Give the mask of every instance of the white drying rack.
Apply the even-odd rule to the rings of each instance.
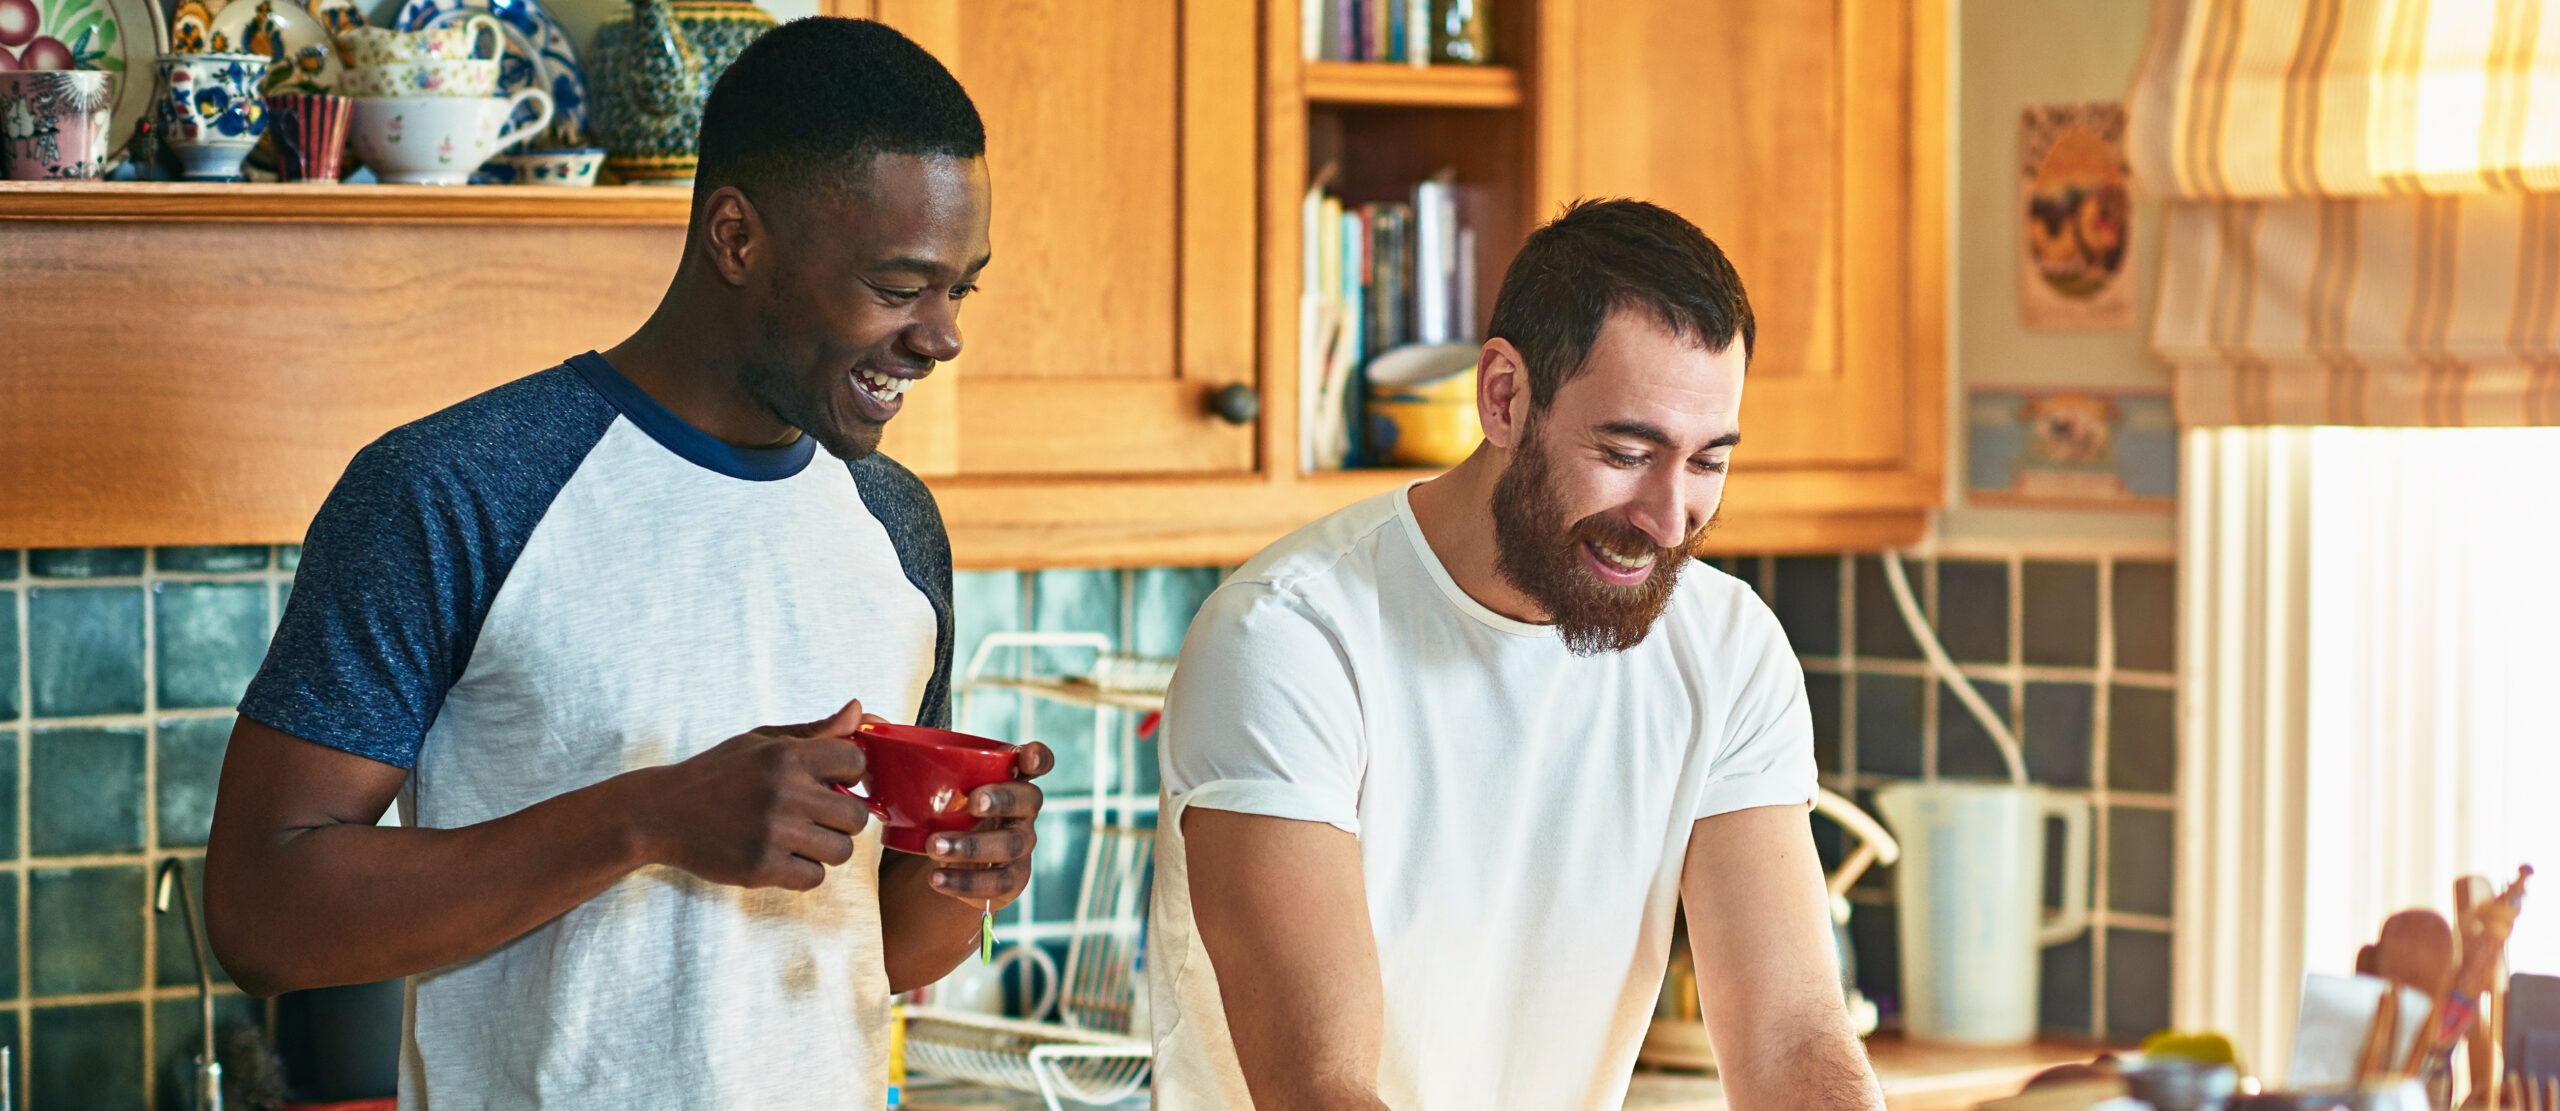
[[[1089,842],[1055,1021],[1001,1017],[920,1005],[907,1009],[906,1062],[918,1073],[1040,1093],[1050,1111],[1063,1111],[1062,1098],[1093,1104],[1115,1103],[1139,1093],[1151,1077],[1152,1045],[1128,1034],[1154,834],[1132,824],[1135,744],[1124,732],[1116,751],[1121,778],[1116,795],[1105,773],[1118,713],[1160,710],[1172,661],[1114,654],[1109,638],[1097,634],[995,633],[981,640],[957,686],[959,719],[965,724],[972,694],[984,691],[1008,691],[1090,709],[1094,722]],[[1097,662],[1087,675],[1020,676],[987,674],[1004,651],[1091,650]],[[1116,808],[1123,821],[1109,821]]]

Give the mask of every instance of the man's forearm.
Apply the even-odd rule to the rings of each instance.
[[[1839,1028],[1806,1029],[1799,1038],[1767,1040],[1770,1051],[1743,1062],[1718,1061],[1727,1102],[1738,1111],[1776,1111],[1780,1109],[1811,1111],[1883,1111],[1885,1104],[1863,1048],[1847,1027],[1844,1015]]]
[[[982,910],[944,894],[929,885],[933,864],[927,857],[885,851],[879,874],[879,901],[884,954],[891,992],[904,992],[936,983],[978,948]]]
[[[263,835],[252,829],[218,829],[207,858],[206,918],[216,953],[241,987],[256,994],[389,979],[438,968],[494,949],[591,898],[647,861],[633,813],[638,772],[561,795],[514,814],[476,825],[450,829],[386,827],[348,821]]]

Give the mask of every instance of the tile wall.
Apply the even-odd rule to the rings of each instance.
[[[150,913],[151,881],[162,860],[181,858],[197,876],[235,703],[258,664],[290,586],[300,549],[253,546],[0,551],[0,945],[0,1038],[17,1056],[12,1088],[29,1108],[172,1107],[198,1031],[187,934],[178,918]],[[264,1012],[216,971],[225,1024],[257,1022]]]
[[[35,1109],[173,1107],[194,1027],[184,931],[147,910],[151,871],[165,858],[199,862],[233,704],[255,669],[287,595],[300,550],[291,546],[0,551],[0,944],[0,1041],[18,1052],[13,1088]],[[2056,1033],[2135,1038],[2167,1021],[2173,763],[2172,566],[2165,562],[2055,561],[1998,555],[1910,564],[1949,650],[2021,733],[2031,774],[2042,784],[2089,795],[2097,807],[2098,929],[2045,955],[2044,1023]],[[1805,663],[1825,781],[1859,796],[1934,764],[1946,776],[1997,776],[2001,765],[1980,729],[1928,677],[1870,556],[1723,559],[1771,601]],[[1157,774],[1152,741],[1139,739],[1129,714],[1106,723],[1108,742],[1097,747],[1090,713],[1015,695],[979,693],[963,709],[961,728],[1050,744],[1060,756],[1030,892],[999,920],[1005,935],[1057,947],[1073,919],[1100,773],[1104,824],[1152,827]],[[1126,651],[1170,656],[1220,568],[962,572],[954,578],[961,667],[987,632],[1100,632]],[[1861,984],[1889,1007],[1896,990],[1890,883],[1879,872],[1854,892]],[[1019,653],[994,669],[1077,670],[1083,658]],[[263,1009],[223,984],[225,1023],[257,1022]]]
[[[2043,952],[2041,1023],[2054,1036],[2136,1040],[2168,1024],[2172,913],[2175,764],[2174,565],[2166,561],[1993,556],[1906,561],[1906,570],[1948,653],[2019,738],[2029,776],[2038,784],[2087,797],[2094,810],[2092,881],[2097,903],[2089,933]],[[1941,777],[2005,779],[2005,764],[1977,720],[1932,676],[1893,602],[1881,561],[1871,555],[1724,559],[1721,566],[1755,584],[1777,613],[1805,667],[1825,785],[1872,810],[1875,788],[1935,769]],[[1877,868],[1852,893],[1852,931],[1861,989],[1892,1015],[1899,992],[1891,873]],[[2047,899],[2059,903],[2060,861],[2049,857]]]

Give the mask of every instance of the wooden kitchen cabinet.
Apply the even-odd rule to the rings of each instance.
[[[954,66],[990,124],[995,260],[963,319],[964,355],[911,394],[883,449],[928,477],[964,568],[1232,564],[1315,517],[1424,475],[1395,469],[1302,475],[1296,468],[1300,207],[1314,165],[1333,160],[1349,189],[1384,193],[1451,166],[1479,237],[1480,316],[1521,236],[1574,195],[1646,195],[1697,219],[1741,265],[1763,323],[1719,547],[1742,552],[1902,545],[1920,537],[1941,485],[1945,0],[1773,4],[1736,0],[1495,0],[1497,69],[1306,63],[1299,58],[1299,0],[827,0],[827,11],[890,21]],[[13,347],[0,364],[0,548],[294,542],[355,449],[392,427],[583,350],[617,343],[653,306],[675,264],[689,198],[658,190],[0,183],[0,301],[12,306]],[[1209,416],[1208,396],[1235,383],[1260,393],[1260,418],[1238,427]]]
[[[986,122],[994,193],[993,262],[963,320],[964,353],[942,374],[945,393],[928,412],[947,438],[900,454],[923,473],[967,476],[1241,474],[1255,469],[1255,429],[1213,417],[1207,398],[1230,384],[1256,385],[1255,255],[1257,42],[1253,5],[1235,0],[1113,0],[1107,10],[1048,0],[881,0],[869,13],[908,33],[954,69]]]
[[[1632,196],[1661,203],[1698,223],[1731,256],[1750,290],[1758,331],[1725,516],[1737,525],[1771,515],[1806,517],[1814,539],[1916,541],[1942,492],[1947,16],[1943,0],[1859,0],[1775,4],[1751,0],[1542,0],[1535,196],[1544,210],[1578,196]]]

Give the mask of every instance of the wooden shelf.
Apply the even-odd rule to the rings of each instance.
[[[1309,102],[1346,106],[1471,108],[1518,108],[1522,102],[1522,84],[1517,69],[1501,66],[1438,65],[1421,67],[1391,63],[1356,63],[1315,61],[1303,64],[1305,97]]]
[[[211,221],[597,225],[683,225],[688,218],[692,196],[690,188],[612,186],[594,187],[350,185],[308,184],[0,181],[0,220]]]

